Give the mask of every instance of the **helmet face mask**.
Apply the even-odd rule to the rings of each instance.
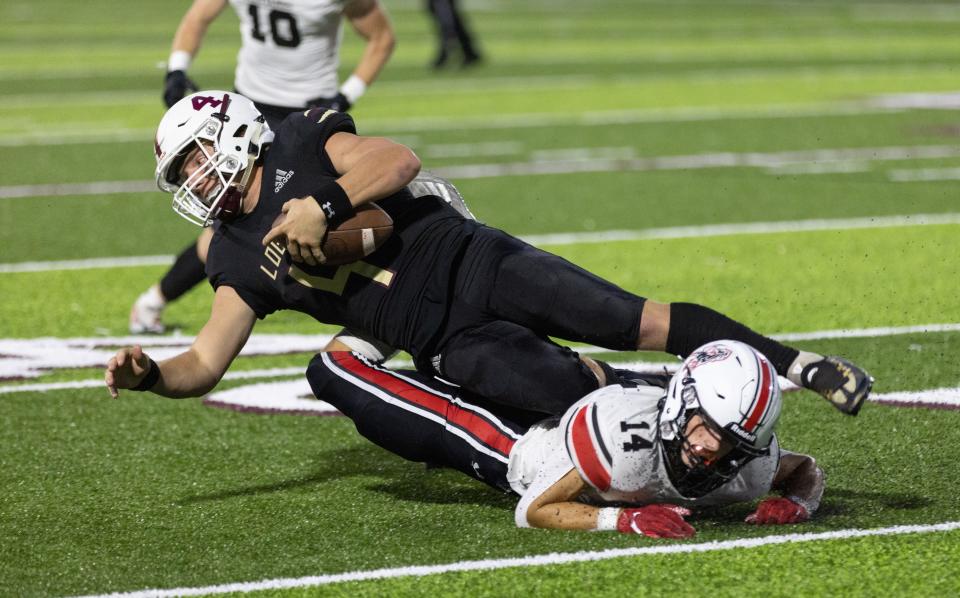
[[[244,192],[251,173],[264,145],[272,141],[273,135],[262,116],[249,99],[228,92],[208,91],[187,96],[168,110],[158,127],[155,150],[157,158],[156,181],[160,189],[173,194],[173,209],[181,216],[199,226],[209,226],[214,219],[231,220],[240,214]]]
[[[732,341],[719,341],[703,346],[692,353],[671,380],[661,407],[659,433],[667,472],[675,488],[686,498],[698,498],[726,483],[754,458],[768,454],[781,406],[780,388],[773,367],[761,354],[745,344]],[[694,430],[689,425],[694,416],[699,416],[730,450],[707,462],[697,455],[688,437]]]

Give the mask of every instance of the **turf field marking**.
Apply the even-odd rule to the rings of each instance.
[[[657,239],[679,239],[748,234],[774,234],[859,229],[960,224],[960,213],[944,213],[940,214],[916,214],[838,219],[827,219],[721,224],[694,226],[656,228],[637,230],[618,230],[595,232],[555,233],[522,236],[522,240],[537,246],[549,245],[554,246],[622,241],[635,241]],[[136,267],[162,265],[167,266],[173,262],[174,255],[154,255],[107,258],[94,258],[70,260],[0,263],[0,273],[22,273],[105,268]]]
[[[45,184],[8,186],[0,187],[0,199],[12,199],[36,197],[48,197],[115,194],[122,193],[142,193],[159,190],[154,180],[141,180],[139,181],[103,181],[87,183]]]
[[[720,106],[635,109],[582,112],[578,114],[560,113],[537,113],[447,117],[437,116],[418,118],[370,118],[364,120],[364,126],[374,133],[449,131],[531,128],[558,126],[584,126],[671,122],[690,122],[739,119],[770,119],[878,114],[917,109],[957,109],[960,105],[960,94],[953,92],[940,93],[915,93],[884,95],[862,101],[827,102],[812,104],[751,105],[734,108]],[[154,128],[121,128],[106,132],[102,126],[89,129],[82,129],[0,135],[0,147],[101,143],[112,141],[128,142],[141,141],[147,144],[156,132]]]
[[[432,168],[437,175],[455,180],[526,175],[567,174],[577,172],[641,172],[725,168],[763,168],[767,170],[810,174],[828,172],[859,172],[867,168],[866,164],[871,161],[893,161],[960,157],[960,147],[944,145],[926,146],[895,146],[864,148],[849,148],[772,152],[721,152],[668,156],[634,157],[634,147],[562,148],[534,151],[530,161],[442,166]],[[143,193],[157,190],[154,180],[135,181],[106,181],[83,183],[23,185],[0,187],[0,199],[20,199],[127,193]]]
[[[155,360],[167,359],[181,353],[193,343],[193,336],[127,336],[115,337],[72,338],[0,339],[0,380],[35,378],[49,371],[68,368],[103,367],[114,354],[117,347],[132,345],[142,345]],[[329,334],[301,335],[292,334],[252,335],[240,354],[249,356],[262,355],[283,355],[295,353],[312,353],[321,350],[333,336]],[[300,373],[307,367],[305,362]]]
[[[752,234],[794,233],[836,230],[865,229],[911,226],[924,226],[960,223],[960,213],[944,213],[865,217],[841,219],[825,219],[704,225],[685,227],[670,227],[635,230],[565,233],[554,233],[523,236],[522,240],[537,246],[549,245],[553,246],[579,244],[658,239],[679,239]],[[0,272],[4,272],[1,264]]]
[[[464,572],[497,570],[510,568],[533,567],[602,561],[612,559],[656,555],[687,554],[756,548],[777,545],[854,539],[858,538],[948,532],[960,529],[960,520],[936,524],[906,525],[868,529],[848,529],[817,533],[773,535],[764,537],[690,544],[678,544],[567,553],[555,553],[514,558],[467,561],[436,565],[422,565],[290,578],[234,583],[201,587],[185,587],[170,589],[154,589],[99,595],[105,598],[157,598],[179,596],[194,596],[311,587],[356,581],[368,581]]]
[[[716,120],[818,117],[900,112],[910,107],[878,105],[861,102],[839,102],[815,104],[754,105],[733,109],[726,107],[693,107],[599,111],[576,114],[562,113],[531,113],[449,117],[436,116],[419,118],[370,118],[364,120],[364,128],[375,134],[400,132],[449,131],[532,128],[556,126],[585,126],[669,122],[692,122]],[[155,128],[134,129],[129,127],[106,132],[101,126],[96,128],[0,135],[0,147],[17,147],[35,145],[83,144],[122,141],[148,143],[155,133]]]
[[[599,172],[640,172],[724,168],[779,168],[801,163],[827,163],[846,163],[858,161],[890,161],[960,157],[960,147],[948,145],[898,146],[830,149],[772,152],[720,152],[684,155],[626,158],[591,157],[503,163],[473,164],[437,167],[432,169],[437,175],[456,180],[494,177]]]
[[[888,177],[891,181],[898,182],[916,182],[931,181],[954,180],[960,180],[960,168],[924,168],[922,169],[896,169],[888,172]]]

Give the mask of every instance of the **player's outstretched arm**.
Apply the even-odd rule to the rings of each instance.
[[[214,388],[248,339],[256,319],[255,314],[231,287],[222,286],[216,292],[210,318],[198,335],[190,349],[172,358],[156,363],[139,346],[122,348],[108,363],[105,372],[105,383],[112,397],[117,398],[121,389],[148,390],[160,395],[173,398],[180,398],[201,396]]]
[[[573,500],[587,488],[587,484],[576,469],[571,469],[559,480],[532,500],[526,507],[526,521],[530,526],[550,529],[616,531],[628,534],[639,534],[657,538],[688,538],[695,535],[695,529],[683,519],[691,513],[687,508],[668,504],[652,504],[634,508],[596,507]],[[536,483],[530,487],[535,490]]]
[[[548,529],[593,530],[597,528],[597,516],[600,509],[582,503],[574,502],[574,499],[586,489],[586,483],[576,469],[570,469],[566,474],[543,492],[534,497],[532,501],[522,500],[518,508],[523,508],[525,502],[529,502],[525,509],[526,522],[529,526]],[[528,492],[537,493],[536,484],[532,484]]]
[[[768,524],[786,524],[797,523],[808,520],[818,508],[825,488],[825,476],[823,470],[818,467],[814,458],[808,455],[782,451],[780,464],[771,487],[782,496],[767,498],[759,503],[757,509],[744,520],[748,523],[761,525]]]

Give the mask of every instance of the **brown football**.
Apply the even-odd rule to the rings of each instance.
[[[386,242],[393,232],[393,220],[382,208],[374,204],[366,204],[357,208],[354,216],[342,222],[338,226],[329,228],[320,247],[326,258],[326,265],[342,265],[357,261],[369,255],[378,249]],[[272,226],[278,226],[286,217],[282,212],[275,220]]]

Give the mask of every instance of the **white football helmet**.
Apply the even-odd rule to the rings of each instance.
[[[703,345],[688,356],[671,380],[661,409],[659,431],[671,479],[682,494],[689,497],[701,496],[732,478],[745,465],[754,458],[768,453],[782,406],[781,390],[775,369],[761,353],[742,342],[723,340]],[[727,455],[710,464],[705,464],[688,454],[694,464],[692,468],[682,464],[681,453],[686,442],[685,429],[690,417],[697,413],[712,425],[733,448]]]
[[[241,213],[243,195],[256,161],[266,145],[273,141],[273,133],[252,101],[243,96],[225,91],[213,90],[199,92],[186,96],[170,108],[161,120],[156,134],[155,149],[157,162],[156,181],[161,190],[173,193],[173,209],[189,221],[204,227],[209,226],[214,219],[230,220]],[[200,147],[195,169],[187,177],[184,173],[185,160],[192,150]]]

